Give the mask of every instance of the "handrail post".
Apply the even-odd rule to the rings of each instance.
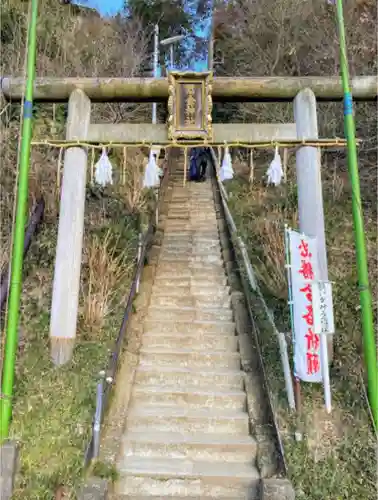
[[[93,430],[93,458],[97,458],[99,456],[100,444],[100,433],[102,416],[103,408],[103,392],[104,384],[102,379],[97,385],[96,392],[96,410],[94,419]]]
[[[143,233],[139,232],[138,236],[138,240],[137,259],[137,265],[138,267],[142,254],[142,248],[143,244],[142,240],[143,240],[142,234]],[[136,293],[139,293],[140,281],[140,272],[137,276],[136,281]]]

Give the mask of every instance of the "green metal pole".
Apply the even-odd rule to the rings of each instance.
[[[367,371],[368,395],[374,421],[377,429],[378,425],[378,378],[376,350],[372,308],[372,300],[368,274],[368,267],[365,242],[358,165],[352,97],[349,82],[349,71],[348,67],[343,10],[343,0],[336,0],[340,47],[340,61],[341,73],[344,95],[344,123],[348,149],[348,165],[350,180],[352,187],[352,207],[355,237],[357,267],[360,297],[363,339],[365,363]]]
[[[10,421],[12,413],[12,404],[15,364],[18,341],[18,334],[19,312],[22,283],[23,252],[25,228],[27,216],[28,190],[28,182],[32,128],[33,87],[35,75],[38,0],[31,0],[31,14],[29,22],[29,27],[27,61],[27,79],[25,97],[23,109],[22,136],[21,141],[17,196],[17,202],[11,265],[11,278],[9,296],[9,304],[6,333],[2,379],[2,390],[0,402],[0,442],[8,437]]]

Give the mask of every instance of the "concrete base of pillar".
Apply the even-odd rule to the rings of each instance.
[[[0,496],[1,500],[11,500],[13,492],[15,475],[16,475],[18,459],[18,447],[15,442],[9,441],[0,446]]]

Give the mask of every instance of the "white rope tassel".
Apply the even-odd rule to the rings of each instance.
[[[144,188],[149,188],[159,186],[160,182],[159,169],[156,162],[154,151],[150,149],[149,160],[145,172],[144,176],[143,185]]]
[[[161,146],[152,146],[151,151],[155,158],[156,166],[156,167],[158,170],[159,177],[162,177],[163,175],[163,170],[160,166],[159,168],[159,161],[161,149]]]
[[[279,150],[277,145],[275,151],[274,157],[268,169],[267,174],[267,185],[272,184],[276,186],[280,185],[283,175],[282,165],[281,158],[279,154]]]
[[[226,180],[230,180],[233,178],[234,174],[230,152],[228,147],[226,147],[225,150],[224,156],[220,170],[220,179],[222,182]]]
[[[103,148],[101,156],[99,160],[95,166],[95,179],[96,183],[104,187],[108,184],[113,185],[112,174],[112,166],[108,157],[107,153],[106,148]]]

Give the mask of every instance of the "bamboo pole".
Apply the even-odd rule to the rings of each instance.
[[[70,95],[75,89],[82,89],[93,102],[159,102],[166,101],[168,97],[168,78],[64,78],[49,77],[36,79],[34,90],[34,101],[67,102]],[[339,77],[329,77],[311,76],[309,77],[250,77],[246,78],[218,77],[213,80],[212,96],[214,101],[232,102],[255,101],[291,101],[302,88],[308,88],[312,90],[318,100],[333,101],[341,101],[343,97],[343,89]],[[356,76],[351,81],[352,90],[354,99],[363,101],[376,100],[378,92],[377,76]],[[25,83],[24,78],[5,77],[1,79],[1,90],[5,98],[15,101],[21,100]]]
[[[344,95],[344,120],[348,149],[348,165],[350,181],[352,186],[352,208],[354,227],[358,278],[360,295],[361,313],[364,351],[364,355],[367,373],[368,395],[376,428],[378,427],[378,376],[376,350],[375,333],[373,323],[372,300],[368,274],[368,266],[364,233],[363,211],[362,210],[358,164],[352,96],[349,81],[349,75],[342,0],[337,0],[336,4],[337,10],[337,19],[339,32],[341,77]]]
[[[35,74],[38,0],[32,0],[31,5],[29,24],[27,62],[27,73],[25,99],[23,107],[22,135],[21,142],[17,197],[16,216],[15,220],[11,267],[11,276],[9,294],[9,305],[6,329],[6,333],[0,404],[0,442],[9,436],[9,428],[12,411],[12,404],[15,364],[18,342],[18,333],[20,302],[22,282],[23,255],[28,195],[28,181],[32,132],[33,85]]]

